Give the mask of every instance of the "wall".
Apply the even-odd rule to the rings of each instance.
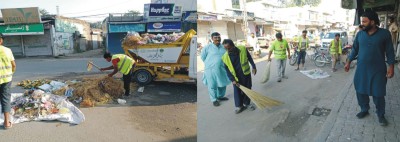
[[[21,36],[7,36],[4,40],[4,41],[3,45],[11,49],[14,55],[17,56],[23,56],[23,52],[21,40]]]
[[[75,50],[76,51],[82,51],[91,50],[93,49],[92,45],[90,32],[91,32],[90,24],[85,21],[76,19],[72,19],[63,17],[57,17],[56,21],[55,30],[56,33],[68,33],[72,34],[76,32],[74,31],[79,31],[79,33],[85,38],[79,39],[74,39],[74,43],[75,42],[73,47]]]
[[[51,37],[50,30],[44,30],[44,35],[27,35],[23,36],[23,41],[25,52],[25,56],[49,56],[53,55],[52,47],[51,42]]]
[[[54,43],[54,47],[56,51],[57,54],[55,56],[63,55],[68,54],[72,54],[74,52],[73,47],[73,40],[72,33],[65,33],[57,32],[56,34],[55,32]]]

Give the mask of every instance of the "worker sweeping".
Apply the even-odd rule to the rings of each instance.
[[[103,57],[108,61],[106,62],[112,62],[112,66],[99,69],[102,71],[109,70],[113,70],[113,72],[109,74],[108,73],[108,77],[111,77],[117,73],[118,71],[122,73],[123,75],[124,87],[125,91],[124,95],[127,97],[130,96],[130,86],[132,74],[132,72],[131,70],[135,64],[135,61],[131,58],[128,56],[123,54],[119,54],[111,55],[110,53],[106,52]]]
[[[255,64],[250,54],[245,47],[236,47],[231,39],[226,39],[223,41],[223,45],[227,51],[222,57],[222,61],[224,62],[226,71],[229,79],[230,79],[233,85],[234,90],[234,94],[235,106],[238,108],[234,111],[237,114],[249,107],[250,110],[255,110],[255,106],[250,104],[250,98],[244,94],[244,92],[239,88],[240,84],[248,88],[252,88],[251,74],[249,62],[251,65],[254,76],[257,72]]]

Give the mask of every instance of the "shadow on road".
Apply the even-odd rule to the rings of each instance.
[[[176,139],[169,141],[170,142],[196,142],[197,140],[197,136],[190,136],[192,137],[188,137]]]

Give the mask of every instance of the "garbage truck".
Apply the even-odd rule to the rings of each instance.
[[[140,85],[146,85],[154,81],[163,81],[181,83],[196,83],[197,73],[196,55],[197,47],[197,39],[196,32],[192,29],[191,29],[178,39],[173,42],[169,43],[160,43],[146,44],[131,46],[122,45],[125,54],[129,56],[137,62],[133,69],[133,80],[137,82]]]

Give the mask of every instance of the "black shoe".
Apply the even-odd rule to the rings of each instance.
[[[218,101],[214,101],[213,104],[215,107],[220,106],[220,103]]]
[[[380,116],[382,117],[379,117],[379,122],[381,126],[387,126],[388,125],[388,121],[386,120],[384,116]]]
[[[369,114],[368,111],[366,112],[360,112],[356,115],[359,119],[363,118]]]
[[[246,107],[240,107],[236,109],[235,112],[237,114],[241,113],[242,111],[246,109]]]
[[[218,101],[225,101],[230,100],[226,97],[221,97],[223,98],[218,98]]]

